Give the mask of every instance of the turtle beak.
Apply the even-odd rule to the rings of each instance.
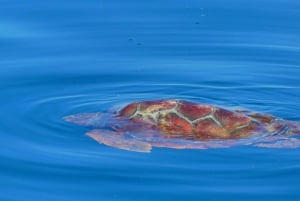
[[[98,124],[101,118],[102,114],[100,113],[82,113],[80,114],[76,114],[63,117],[64,120],[71,123],[77,124],[83,126],[95,126],[93,125]]]

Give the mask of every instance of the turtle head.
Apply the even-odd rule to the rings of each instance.
[[[83,126],[97,128],[104,128],[107,126],[108,118],[108,114],[97,112],[99,113],[83,113],[71,115],[63,117],[64,120],[68,122]]]

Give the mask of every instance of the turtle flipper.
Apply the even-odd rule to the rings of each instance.
[[[288,121],[286,122],[289,128],[289,130],[288,134],[300,134],[300,122],[294,121]]]
[[[150,152],[151,150],[151,145],[148,143],[140,141],[136,139],[130,138],[126,138],[126,136],[113,131],[97,129],[98,130],[93,130],[85,134],[87,135],[95,140],[100,143],[113,147],[126,150],[140,152]]]
[[[268,148],[300,148],[300,140],[296,138],[286,137],[280,137],[275,136],[267,138],[261,142],[254,144],[254,146]]]
[[[83,113],[71,115],[63,117],[64,120],[71,123],[77,124],[83,126],[94,126],[98,123],[99,124],[101,117],[102,119],[103,114],[98,112],[99,113]]]

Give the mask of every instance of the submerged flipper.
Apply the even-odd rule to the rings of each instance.
[[[100,143],[113,147],[126,150],[140,152],[150,152],[151,150],[151,145],[148,143],[140,141],[136,139],[131,138],[127,138],[124,134],[120,134],[116,132],[107,130],[96,129],[98,130],[93,130],[85,134],[87,135],[95,140]]]
[[[299,122],[295,121],[288,121],[286,122],[289,128],[289,130],[288,134],[300,134],[300,122],[298,121]]]
[[[71,115],[63,117],[64,120],[71,123],[77,124],[83,126],[92,126],[96,127],[98,123],[104,122],[100,119],[103,118],[103,113],[99,113],[99,112],[97,113],[83,113]]]
[[[254,146],[266,148],[300,148],[300,140],[296,138],[287,137],[283,137],[273,136],[274,137],[269,137],[256,144],[254,144]]]

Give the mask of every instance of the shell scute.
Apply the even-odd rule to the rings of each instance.
[[[173,137],[187,136],[192,135],[193,131],[193,129],[192,124],[191,124],[187,121],[176,114],[174,113],[167,113],[167,114],[160,116],[158,120],[158,125],[163,132],[172,136]]]
[[[128,116],[128,117],[132,116],[135,112],[136,114],[138,103],[134,102],[134,103],[129,104],[126,106],[121,110],[120,109],[119,115],[122,116]]]
[[[198,139],[204,139],[202,140],[209,139],[222,139],[229,138],[230,134],[214,121],[215,120],[210,119],[207,119],[196,122],[194,125],[194,130],[195,134]]]
[[[260,125],[260,124],[256,122],[252,122],[247,125],[243,126],[239,128],[237,128],[231,132],[231,137],[232,139],[236,139],[248,137],[252,135],[256,131],[264,130]]]
[[[176,106],[177,102],[174,100],[160,100],[156,101],[145,101],[140,103],[140,111],[146,113],[152,113],[163,110],[170,109],[174,108]]]
[[[254,113],[253,114],[249,114],[249,116],[259,121],[259,122],[268,124],[275,120],[275,117],[271,115],[266,114],[262,114]]]
[[[248,117],[235,112],[229,111],[225,109],[220,108],[216,109],[216,110],[214,115],[217,120],[223,125],[226,130],[231,131],[232,131],[239,127],[249,124],[251,121],[252,120]]]
[[[180,101],[182,102],[179,102],[177,110],[178,110],[178,112],[182,114],[190,120],[192,121],[197,119],[208,115],[213,111],[213,107],[208,105],[197,104],[190,102],[184,101]]]

